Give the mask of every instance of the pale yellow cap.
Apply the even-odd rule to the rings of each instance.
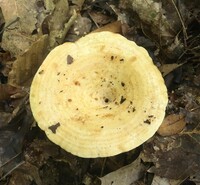
[[[74,43],[65,43],[52,50],[38,70],[31,85],[30,98],[30,102],[33,115],[41,129],[44,130],[49,139],[67,151],[78,156],[87,158],[104,157],[116,155],[130,150],[140,145],[153,136],[158,129],[162,122],[165,114],[165,110],[168,100],[167,91],[162,76],[145,49],[128,40],[119,34],[108,32],[98,32],[89,34]]]

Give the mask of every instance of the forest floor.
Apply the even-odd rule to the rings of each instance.
[[[96,185],[100,184],[107,185],[187,185],[192,184],[200,185],[200,4],[198,0],[187,1],[171,0],[164,1],[150,0],[85,0],[59,0],[55,1],[43,0],[28,1],[24,0],[1,0],[0,5],[0,36],[1,40],[0,51],[0,185]],[[142,145],[128,152],[111,157],[86,159],[75,156],[65,151],[48,139],[45,134],[38,126],[32,115],[29,103],[29,91],[33,77],[47,55],[53,48],[65,42],[73,42],[95,30],[116,32],[133,41],[146,49],[161,72],[168,90],[168,100],[164,129],[159,131],[150,139]]]

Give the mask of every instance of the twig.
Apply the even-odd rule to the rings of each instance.
[[[188,35],[187,34],[185,25],[181,15],[174,1],[175,0],[171,0],[172,3],[177,13],[183,28],[184,40],[184,44],[185,48],[187,45],[187,41],[186,40],[188,39]]]
[[[60,40],[59,44],[62,44],[64,41],[66,35],[70,28],[74,23],[75,19],[76,21],[77,16],[78,16],[76,11],[74,10],[72,15],[67,23],[65,23],[65,25],[63,26],[65,26],[63,30],[62,36]]]
[[[92,21],[93,21],[97,28],[99,28],[99,26],[93,18],[89,12],[88,13],[88,14],[90,17]]]
[[[15,167],[14,167],[4,174],[3,172],[3,174],[0,178],[0,181],[3,179],[15,169],[22,165],[25,161],[22,161],[17,164],[16,165]],[[10,159],[0,166],[0,168],[2,168],[9,164],[9,163],[21,155],[22,153],[21,152],[17,154]]]
[[[20,19],[18,16],[17,18],[11,21],[6,25],[5,26],[0,32],[0,34],[3,33],[4,30],[9,27],[13,24],[19,21]]]
[[[198,34],[198,35],[192,38],[193,39],[188,42],[190,42],[189,45],[183,52],[179,57],[178,60],[179,60],[183,57],[184,53],[185,55],[187,51],[197,49],[199,49],[199,46],[191,48],[191,50],[190,48],[197,39],[200,38],[200,34]]]
[[[102,167],[101,170],[100,177],[102,177],[104,172],[105,166],[107,159],[106,157],[103,161]]]
[[[200,109],[200,106],[197,107],[189,110],[192,112],[197,110]]]

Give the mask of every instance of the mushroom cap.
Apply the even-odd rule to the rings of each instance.
[[[67,151],[75,155],[86,158],[105,157],[116,155],[133,149],[140,145],[153,136],[158,129],[162,122],[165,114],[165,109],[168,101],[167,90],[162,77],[158,69],[153,63],[146,50],[133,42],[118,34],[104,31],[105,32],[92,33],[85,36],[74,43],[65,43],[52,50],[41,65],[34,78],[31,86],[30,97],[30,103],[33,115],[41,129],[44,130],[49,139]]]

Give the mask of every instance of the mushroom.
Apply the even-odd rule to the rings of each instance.
[[[119,34],[104,31],[86,35],[74,43],[65,43],[52,50],[42,64],[34,77],[31,87],[30,96],[30,103],[33,115],[41,129],[44,130],[49,139],[67,151],[75,155],[86,158],[105,157],[111,156],[126,152],[139,146],[155,134],[162,122],[165,115],[165,110],[168,100],[167,91],[162,76],[145,49],[128,40]]]

